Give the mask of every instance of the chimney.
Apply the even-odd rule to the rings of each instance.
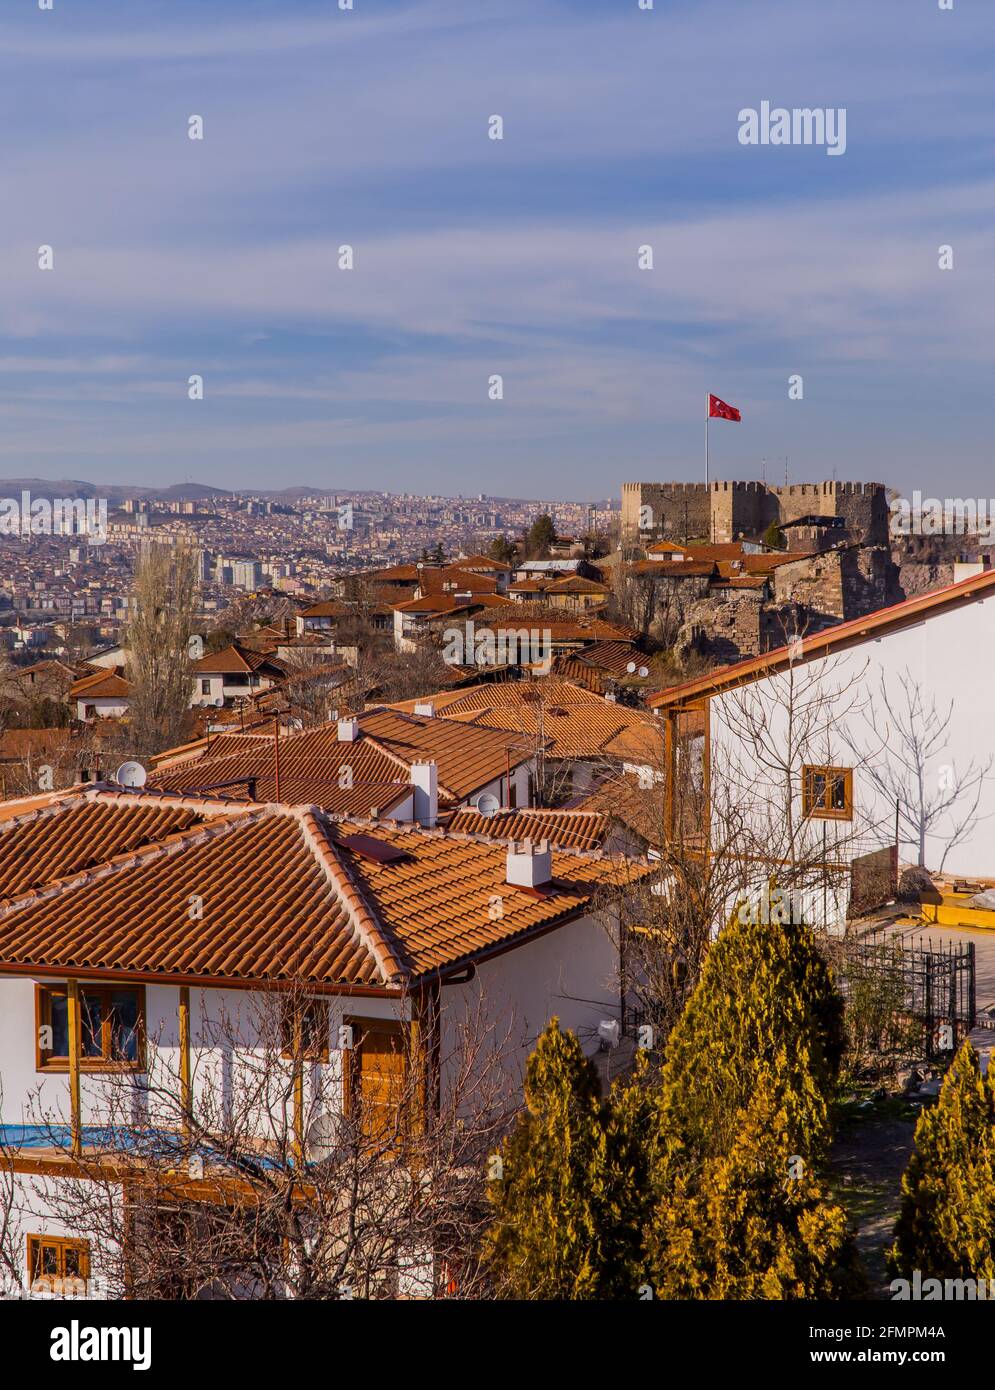
[[[420,825],[430,828],[435,826],[438,815],[438,784],[437,765],[433,759],[425,762],[417,761],[412,763],[410,773],[412,783],[414,787],[414,816]]]
[[[337,729],[339,742],[353,742],[358,740],[359,736],[359,729],[358,720],[354,718],[338,719]]]
[[[506,875],[507,883],[514,886],[535,888],[549,883],[552,878],[551,854],[548,840],[543,840],[534,845],[531,839],[525,839],[521,846],[513,840],[507,852]]]
[[[435,712],[433,703],[429,701],[419,702],[414,705],[413,713],[417,716],[429,718],[433,718]]]

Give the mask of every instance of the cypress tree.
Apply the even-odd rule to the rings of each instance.
[[[890,1258],[894,1273],[909,1278],[918,1269],[924,1278],[995,1278],[993,1239],[995,1235],[995,1093],[991,1077],[982,1077],[976,1051],[966,1040],[946,1073],[936,1106],[922,1112],[916,1125],[914,1148],[902,1181],[902,1199]]]
[[[561,1031],[555,1018],[541,1035],[527,1066],[524,1110],[501,1152],[501,1177],[489,1186],[495,1216],[484,1247],[500,1296],[529,1299],[636,1299],[645,1279],[644,1230],[652,1211],[649,1132],[655,1112],[646,1084],[645,1060],[638,1060],[632,1080],[616,1082],[605,1102],[600,1100],[597,1073],[573,1034]]]
[[[747,1108],[758,1076],[764,1073],[785,1116],[785,1142],[790,1152],[813,1158],[829,1137],[829,1105],[843,1051],[843,1002],[834,986],[831,973],[807,926],[787,923],[753,923],[734,919],[723,931],[708,953],[698,984],[668,1040],[663,1075],[661,1123],[667,1152],[677,1151],[681,1162],[693,1154],[703,1158],[727,1153],[736,1133],[739,1113]]]
[[[839,1298],[858,1296],[863,1285],[845,1211],[831,1200],[812,1175],[808,1161],[792,1153],[786,1136],[790,1118],[780,1098],[777,1080],[768,1071],[758,1079],[749,1105],[736,1116],[735,1135],[728,1152],[707,1156],[700,1168],[676,1170],[668,1197],[658,1205],[648,1244],[656,1296],[665,1298],[727,1300]]]
[[[500,1296],[530,1299],[580,1299],[597,1297],[601,1259],[595,1207],[598,1193],[604,1184],[605,1138],[596,1071],[572,1033],[561,1031],[555,1017],[541,1035],[527,1065],[524,1112],[502,1147],[500,1176],[488,1188],[496,1211],[485,1249]]]

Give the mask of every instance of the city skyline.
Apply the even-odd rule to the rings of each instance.
[[[987,462],[992,178],[981,154],[991,128],[990,64],[995,27],[980,7],[852,3],[801,13],[788,4],[606,5],[585,0],[537,0],[469,13],[457,4],[387,3],[341,11],[324,3],[179,4],[24,11],[3,35],[8,215],[0,250],[0,473],[150,484],[187,475],[227,489],[272,486],[274,469],[301,485],[585,499],[611,494],[627,478],[702,478],[703,394],[710,389],[743,410],[742,423],[712,429],[714,477],[782,479],[859,478],[934,489],[940,469],[955,491],[978,492]],[[739,142],[740,111],[765,103],[847,110],[845,154],[814,147],[748,147]],[[353,247],[354,270],[338,269],[339,246]],[[487,399],[491,376],[503,376],[504,400]],[[204,400],[187,399],[192,375],[203,376]],[[487,138],[492,115],[504,118],[503,141]],[[203,141],[188,139],[190,116],[203,117]],[[804,399],[788,399],[791,375],[803,376]],[[655,268],[639,270],[636,253],[649,244]],[[40,246],[53,248],[53,270],[38,269]],[[953,270],[939,269],[940,247],[952,247]]]

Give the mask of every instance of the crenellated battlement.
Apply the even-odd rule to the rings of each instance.
[[[622,521],[624,534],[689,539],[708,537],[717,542],[762,535],[772,523],[784,524],[819,515],[843,517],[852,537],[873,544],[885,543],[887,528],[887,504],[885,484],[831,479],[818,482],[774,485],[755,480],[720,480],[701,482],[623,483],[622,488]]]

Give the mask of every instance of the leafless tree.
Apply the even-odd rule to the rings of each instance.
[[[627,892],[622,987],[640,1017],[656,1026],[656,1037],[666,1036],[695,986],[712,938],[736,914],[778,913],[781,921],[803,921],[816,928],[841,923],[849,905],[851,851],[876,829],[860,820],[832,822],[832,837],[800,807],[802,764],[838,765],[842,726],[863,704],[859,686],[832,669],[793,662],[763,682],[745,685],[714,702],[708,725],[700,708],[670,714],[670,760],[619,774],[603,783],[597,798],[603,808],[615,806],[624,826],[644,843],[660,865],[660,875]]]
[[[328,721],[334,708],[341,708],[340,694],[344,679],[351,681],[351,675],[344,675],[341,663],[322,650],[295,649],[280,660],[287,674],[281,688],[286,698],[288,712],[302,721],[305,728]]]
[[[101,1144],[88,1145],[75,1168],[45,1183],[44,1202],[64,1228],[90,1243],[90,1263],[112,1295],[140,1298],[313,1299],[480,1296],[486,1285],[478,1244],[488,1218],[489,1161],[517,1103],[508,1058],[512,1028],[488,1023],[483,1007],[470,1009],[446,1029],[444,1046],[434,1018],[423,1029],[397,1028],[393,1053],[380,1055],[380,1089],[365,1090],[359,1066],[361,1024],[341,1023],[299,983],[269,994],[255,994],[234,1012],[217,1004],[188,1089],[170,1059],[170,1050],[148,1043],[155,1060],[141,1076],[122,1070],[103,1078],[100,1104]],[[53,1131],[65,1126],[65,1116],[32,1099],[32,1121]]]
[[[927,840],[932,838],[944,847],[936,870],[942,872],[949,854],[984,817],[977,812],[995,758],[973,759],[959,770],[955,762],[946,760],[954,701],[942,712],[907,667],[891,690],[882,671],[876,699],[864,714],[868,736],[879,743],[881,756],[869,757],[862,751],[866,772],[886,803],[897,808],[901,839],[912,845],[919,866],[926,868]]]
[[[150,544],[140,552],[133,588],[134,613],[127,632],[127,673],[132,686],[129,708],[132,743],[139,756],[146,756],[184,741],[190,726],[191,677],[188,644],[194,625],[197,584],[194,552],[191,547]]]

